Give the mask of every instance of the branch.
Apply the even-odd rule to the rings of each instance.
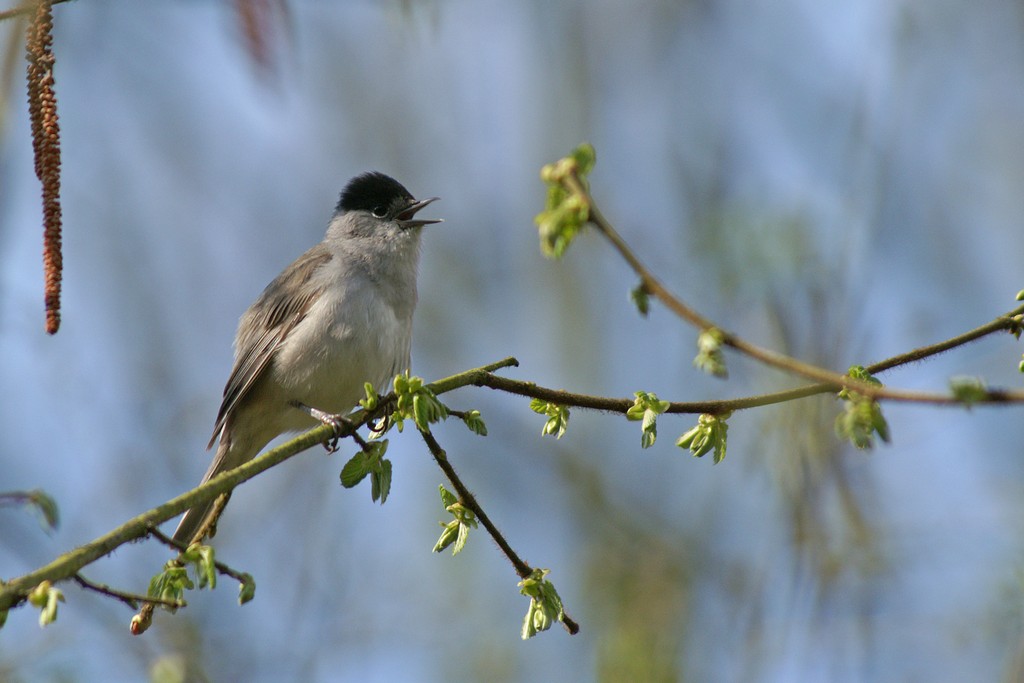
[[[1006,331],[1017,334],[1021,330],[1024,305],[1021,305],[985,324],[944,341],[907,352],[876,363],[865,368],[872,374],[877,374],[886,370],[921,360],[969,343],[975,341],[995,332]]]
[[[119,546],[148,535],[153,527],[177,516],[194,506],[233,489],[243,482],[280,463],[332,437],[334,432],[330,426],[319,426],[257,457],[243,465],[220,474],[204,484],[132,519],[108,533],[61,556],[41,568],[5,583],[0,588],[0,612],[20,603],[35,586],[47,579],[54,583],[69,579],[83,567],[110,553]]]
[[[155,527],[149,528],[149,534],[172,549],[182,553],[189,549],[186,545],[175,540]],[[241,583],[247,580],[250,577],[244,572],[238,571],[220,561],[215,560],[213,564],[219,573],[229,577]],[[147,602],[159,602],[159,600],[146,597],[142,599]]]
[[[183,607],[186,603],[179,601],[162,599],[114,589],[107,585],[92,582],[79,573],[72,575],[73,580],[83,588],[118,600],[126,604],[133,609],[137,609],[140,602],[151,602],[173,608]]]
[[[479,521],[512,564],[517,574],[521,579],[525,579],[533,574],[534,568],[521,559],[487,515],[477,501],[475,497],[464,484],[449,461],[446,453],[432,434],[428,431],[420,430],[420,434],[438,465],[445,474],[458,494],[461,503],[471,510]],[[563,612],[562,622],[567,631],[572,635],[579,633],[579,624]]]
[[[635,399],[598,396],[554,389],[489,373],[481,373],[474,378],[474,384],[522,396],[539,399],[560,405],[624,414],[635,404]],[[710,414],[719,415],[734,411],[764,406],[834,391],[835,385],[828,383],[821,383],[779,392],[731,399],[685,402],[671,402],[664,412],[680,414]],[[983,335],[978,331],[987,330],[984,334],[1016,324],[1008,317],[1024,311],[1022,307],[983,326],[950,340],[916,350],[869,366],[867,370],[873,374],[914,360],[918,360],[963,343],[965,338],[976,338]],[[877,397],[889,401],[951,406],[964,406],[964,400],[951,394],[890,389]],[[970,404],[1007,405],[1024,401],[1024,391],[991,389]]]
[[[456,491],[461,502],[473,512],[511,563],[520,578],[525,578],[533,572],[532,568],[518,556],[507,541],[486,514],[473,495],[461,480],[454,468],[448,460],[446,453],[434,436],[428,431],[420,430],[420,434],[438,465],[447,477]]]
[[[724,329],[686,304],[662,283],[641,261],[601,212],[576,171],[572,170],[563,177],[562,181],[569,190],[583,200],[588,208],[588,220],[611,244],[640,278],[643,289],[658,299],[680,318],[701,330],[717,329],[722,332],[722,343],[770,366],[820,382],[820,384],[757,398],[761,402],[741,407],[751,407],[846,388],[871,399],[946,405],[962,405],[962,401],[950,395],[901,390],[859,380],[756,345]],[[915,361],[969,342],[999,330],[1020,330],[1022,324],[1019,317],[1024,311],[1024,307],[1019,307],[1009,314],[998,318],[986,325],[942,343],[895,357],[865,369],[873,373]],[[979,403],[1004,403],[1024,401],[1024,391],[990,391]]]
[[[55,583],[72,579],[82,568],[109,554],[122,545],[149,535],[156,526],[179,515],[188,509],[232,490],[242,483],[312,447],[335,438],[349,436],[357,429],[378,416],[388,406],[389,400],[383,400],[378,410],[371,413],[361,410],[350,415],[350,423],[337,432],[329,425],[320,425],[234,469],[222,473],[207,482],[132,519],[111,531],[57,558],[48,564],[33,571],[0,584],[0,613],[23,602],[31,590],[44,581]],[[440,380],[431,386],[438,393],[473,384],[477,377],[500,368],[519,365],[515,358],[507,358],[497,362]]]
[[[197,505],[229,492],[242,483],[316,445],[354,434],[355,430],[384,414],[395,400],[392,395],[383,398],[375,411],[358,410],[351,414],[349,423],[337,432],[332,426],[320,425],[234,469],[222,473],[209,481],[130,520],[111,531],[57,558],[45,566],[0,584],[0,613],[24,602],[31,590],[44,581],[55,583],[76,578],[82,568],[109,554],[121,545],[150,535],[163,536],[155,527]],[[518,366],[517,359],[511,357],[438,380],[427,386],[437,395],[470,385],[481,386],[570,406],[624,413],[634,404],[633,400],[577,394],[543,387],[534,383],[514,380],[493,374],[495,370]],[[729,411],[769,404],[833,390],[837,384],[829,382],[777,393],[729,400],[694,402],[672,402],[665,412],[722,414]],[[989,323],[952,339],[874,364],[867,370],[877,372],[941,352],[998,330],[1017,329],[1020,324],[1018,317],[1024,311],[1021,307]],[[432,449],[435,457],[466,503],[479,517],[521,576],[531,571],[500,538],[499,534],[454,472]],[[881,398],[946,405],[963,405],[962,401],[948,395],[889,389],[883,393],[873,392]],[[1024,401],[1024,391],[989,391],[975,403],[1001,403]],[[226,567],[217,569],[241,581],[240,575]]]

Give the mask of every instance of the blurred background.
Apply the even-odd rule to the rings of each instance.
[[[556,387],[620,397],[641,389],[678,401],[735,397],[793,386],[794,380],[730,354],[728,382],[692,369],[696,334],[658,306],[642,320],[627,299],[637,279],[595,234],[583,235],[560,263],[542,259],[532,219],[544,203],[538,168],[588,139],[599,152],[592,188],[603,210],[652,269],[699,311],[756,342],[841,371],[953,336],[1011,309],[1024,271],[1024,6],[1012,0],[903,2],[532,0],[153,2],[83,0],[55,7],[56,82],[62,133],[65,260],[63,327],[52,339],[43,333],[40,209],[25,104],[20,22],[6,21],[0,149],[0,490],[43,488],[61,505],[62,526],[48,534],[27,509],[0,508],[0,577],[17,576],[195,485],[210,460],[205,448],[230,364],[237,317],[277,272],[321,237],[342,184],[363,169],[392,173],[417,196],[442,196],[429,215],[447,221],[425,233],[412,369],[431,380],[515,354],[522,366],[508,375]],[[524,560],[546,568],[582,632],[572,638],[558,627],[526,643],[518,638],[526,607],[514,572],[481,531],[458,557],[430,554],[444,516],[436,490],[443,477],[414,433],[393,436],[394,486],[386,506],[372,504],[367,485],[343,491],[337,477],[353,446],[329,457],[314,449],[237,490],[215,540],[219,559],[256,576],[256,601],[239,608],[234,582],[190,595],[186,611],[159,614],[147,635],[128,636],[129,608],[67,584],[58,622],[41,631],[34,609],[15,610],[0,635],[0,681],[902,681],[1021,680],[1024,675],[1024,426],[1019,408],[957,409],[886,405],[893,444],[858,453],[833,437],[836,402],[825,397],[733,415],[728,456],[718,467],[673,446],[695,418],[664,417],[655,447],[641,451],[639,426],[619,417],[575,411],[564,439],[544,438],[526,399],[466,388],[445,398],[453,407],[481,409],[491,435],[480,439],[455,422],[435,429],[455,465]],[[1002,334],[881,378],[900,387],[943,390],[952,374],[1018,387],[1021,346]],[[169,555],[151,542],[127,546],[83,572],[90,579],[141,592]]]

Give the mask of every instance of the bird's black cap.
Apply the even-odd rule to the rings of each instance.
[[[373,211],[376,207],[385,206],[390,206],[396,198],[401,198],[410,202],[414,199],[411,194],[403,185],[391,177],[379,172],[374,171],[364,173],[353,178],[342,191],[336,210],[340,213],[356,210]]]

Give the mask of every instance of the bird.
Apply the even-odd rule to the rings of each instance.
[[[336,420],[356,406],[368,381],[381,393],[391,380],[410,368],[413,316],[417,301],[417,277],[422,228],[442,220],[415,218],[418,212],[439,198],[416,200],[402,184],[381,172],[371,171],[353,177],[343,189],[322,241],[287,266],[264,290],[240,318],[234,344],[234,360],[207,449],[218,446],[201,483],[252,459],[273,439],[282,434],[309,428],[321,421]],[[184,546],[205,539],[196,535],[205,526],[207,534],[227,500],[224,496],[187,509],[172,538]]]

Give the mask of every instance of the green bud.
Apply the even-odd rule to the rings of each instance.
[[[432,552],[437,553],[441,552],[457,540],[459,524],[456,519],[446,524],[442,523],[443,530],[441,535],[433,548]]]
[[[645,285],[642,283],[630,291],[630,299],[636,307],[641,316],[648,317],[650,306],[650,295]]]
[[[955,377],[950,380],[951,389],[955,398],[969,407],[975,403],[983,400],[988,397],[988,390],[984,383],[980,378],[972,377]]]
[[[689,449],[693,457],[702,457],[714,449],[714,464],[719,463],[724,459],[727,447],[727,441],[728,425],[726,421],[732,413],[726,413],[721,415],[703,414],[699,416],[697,426],[687,431],[677,440],[676,445],[680,447]]]
[[[429,413],[429,408],[425,399],[421,394],[416,394],[413,398],[413,410],[414,420],[417,426],[420,430],[425,432],[429,431],[430,418]]]
[[[46,580],[37,585],[27,596],[28,602],[33,605],[40,608],[40,614],[39,621],[40,627],[45,627],[56,620],[58,604],[65,600],[62,592],[52,585],[50,581]]]
[[[254,598],[256,586],[254,579],[250,574],[244,573],[242,576],[242,580],[239,586],[239,604],[243,605],[250,601]]]
[[[708,328],[700,332],[697,339],[698,352],[693,362],[694,366],[703,371],[716,377],[726,378],[728,374],[724,354],[721,347],[724,342],[724,334],[716,328]]]
[[[378,405],[379,399],[373,386],[369,381],[364,384],[364,390],[365,398],[359,401],[359,405],[368,411],[372,411],[376,409]]]
[[[677,440],[676,445],[682,448],[690,448],[695,438],[701,433],[702,429],[699,424],[686,432]]]
[[[213,546],[203,545],[198,548],[198,556],[195,561],[195,565],[196,573],[199,579],[199,589],[207,587],[213,590],[216,586],[216,577],[215,552]]]
[[[52,587],[51,583],[48,579],[39,584],[28,594],[27,599],[30,604],[36,607],[44,607],[48,600],[48,594]]]

